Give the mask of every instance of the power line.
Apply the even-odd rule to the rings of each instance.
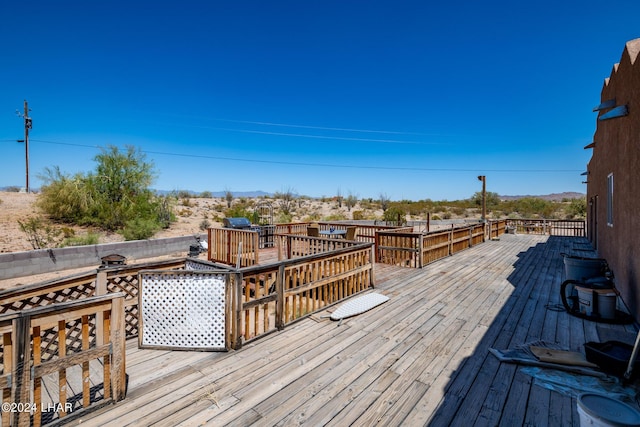
[[[272,122],[247,120],[232,119],[203,116],[196,116],[184,114],[170,113],[161,113],[150,111],[137,110],[140,113],[161,114],[169,116],[202,120],[208,120],[233,123],[250,124],[262,126],[283,127],[307,129],[361,133],[372,133],[385,134],[402,135],[425,136],[447,136],[442,134],[401,131],[386,130],[366,129],[347,128],[310,125],[292,124]]]
[[[444,143],[439,142],[413,141],[390,139],[382,139],[362,138],[338,136],[303,134],[254,130],[248,129],[241,129],[225,128],[203,125],[179,124],[175,123],[159,122],[145,121],[148,123],[193,128],[215,130],[221,131],[253,134],[268,135],[301,138],[332,140],[357,142],[395,144],[420,145],[444,145]]]
[[[177,153],[147,150],[140,150],[142,153],[178,157],[194,158],[215,160],[245,162],[252,163],[283,165],[351,169],[380,170],[409,171],[434,172],[494,172],[517,173],[576,173],[582,170],[540,169],[487,169],[447,168],[400,167],[384,166],[350,165],[345,165],[325,163],[297,162],[240,158],[194,154]],[[101,148],[100,146],[33,139],[31,139],[32,142],[89,148]]]

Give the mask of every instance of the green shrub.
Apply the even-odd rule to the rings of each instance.
[[[406,213],[397,206],[391,206],[384,212],[383,217],[384,220],[390,222],[397,222],[401,223],[401,224],[405,222],[405,217]]]
[[[253,213],[250,211],[244,206],[240,204],[235,204],[230,208],[226,209],[224,213],[226,218],[242,217],[251,218]]]
[[[144,228],[148,230],[166,228],[175,218],[171,212],[171,202],[169,198],[157,196],[148,189],[155,176],[152,164],[145,161],[143,155],[133,147],[128,147],[126,152],[120,152],[117,147],[109,146],[94,158],[97,164],[95,171],[86,175],[78,174],[72,176],[64,174],[57,167],[45,170],[44,184],[37,205],[54,220],[79,225],[92,226],[111,231],[131,229],[131,224],[145,224]]]
[[[99,243],[99,235],[95,233],[89,233],[84,236],[79,236],[69,237],[64,240],[60,246],[62,247],[69,246],[79,246],[94,245]]]
[[[361,210],[357,210],[359,211],[354,211],[352,212],[352,216],[353,220],[361,220],[365,219],[364,216],[364,212]]]
[[[289,213],[280,212],[278,215],[276,220],[277,222],[282,224],[291,223],[293,218],[291,214]]]
[[[157,222],[152,219],[137,218],[127,222],[125,226],[121,231],[121,233],[126,240],[142,240],[151,238],[159,229]]]
[[[211,223],[206,219],[204,219],[204,220],[200,222],[199,227],[200,230],[203,231],[211,227]]]
[[[31,217],[23,221],[18,220],[19,227],[27,236],[27,238],[33,249],[42,249],[55,247],[59,246],[61,230],[45,223],[40,217]]]
[[[344,213],[340,212],[336,213],[334,213],[323,218],[324,221],[339,221],[346,220],[348,219],[346,215]]]

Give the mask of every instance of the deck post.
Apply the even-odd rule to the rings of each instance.
[[[13,328],[15,335],[13,339],[14,343],[13,368],[13,393],[16,404],[28,406],[31,402],[30,394],[31,382],[31,329],[30,331],[31,317],[28,315],[16,317],[13,321]],[[11,414],[10,426],[30,426],[30,411],[19,411]]]
[[[285,272],[285,268],[284,264],[279,264],[278,271],[276,279],[276,289],[277,299],[275,317],[276,328],[279,330],[283,330],[285,325],[284,316],[285,291],[284,280]]]
[[[242,299],[242,287],[243,277],[241,272],[236,272],[234,275],[233,296],[233,303],[232,303],[234,315],[233,316],[233,332],[232,337],[234,350],[238,350],[242,348]]]
[[[453,235],[454,227],[452,223],[449,233],[449,237],[448,253],[449,256],[453,255]]]
[[[101,295],[105,295],[108,293],[107,282],[107,272],[102,270],[97,272],[96,276],[95,295],[97,296]],[[96,314],[96,342],[100,343],[104,342],[104,312],[100,312]]]
[[[115,402],[124,399],[126,394],[126,342],[125,319],[124,296],[112,299],[110,322],[110,334],[112,347],[111,364],[112,373],[111,379],[112,395]],[[104,388],[108,387],[105,383]]]

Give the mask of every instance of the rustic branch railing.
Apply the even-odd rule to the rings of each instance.
[[[0,386],[3,398],[2,425],[20,426],[39,425],[74,414],[88,408],[123,399],[126,385],[125,358],[124,295],[117,293],[104,296],[93,297],[35,308],[0,316],[0,333],[2,337],[2,372],[0,376]],[[67,379],[74,368],[81,371],[81,387],[75,396],[68,395],[70,388]],[[50,385],[56,383],[58,389],[46,396],[57,395],[57,401],[43,400],[43,383],[46,379]],[[103,368],[99,370],[89,368],[92,361]],[[78,341],[80,345],[70,346],[69,341]],[[73,335],[68,332],[78,330],[79,334]]]
[[[557,236],[563,236],[582,237],[586,236],[586,220],[565,220],[543,219],[506,219],[506,226],[512,228],[516,233],[527,234],[545,234]]]
[[[208,233],[208,260],[215,262],[220,262],[234,266],[238,264],[238,255],[240,258],[240,266],[243,267],[259,264],[259,234],[257,231],[232,229],[226,228],[209,228]]]

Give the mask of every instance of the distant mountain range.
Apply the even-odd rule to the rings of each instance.
[[[546,195],[528,195],[506,196],[497,196],[502,200],[516,200],[524,198],[535,198],[542,199],[550,201],[561,201],[567,199],[574,199],[583,198],[586,196],[584,193],[572,192],[564,192],[562,193],[554,193]]]
[[[269,197],[273,196],[273,193],[264,192],[264,191],[257,190],[255,191],[231,191],[235,199],[236,198],[243,197],[248,198],[265,197]],[[181,192],[186,192],[191,194],[195,196],[199,196],[202,192],[193,191],[189,190],[174,190],[170,191],[166,190],[154,190],[157,194],[164,195]],[[222,198],[226,196],[226,191],[219,191],[215,192],[209,192],[212,197]]]
[[[533,198],[537,198],[552,201],[561,201],[567,199],[571,199],[582,198],[586,196],[584,193],[572,192],[565,192],[561,193],[554,193],[546,195],[533,195],[497,196],[502,200],[516,200],[528,197]],[[244,198],[272,197],[274,193],[270,193],[260,190],[254,191],[231,191],[235,198],[246,197]],[[202,193],[189,190],[174,190],[170,191],[166,190],[153,190],[160,195],[165,195],[181,191],[184,191],[198,197]],[[15,191],[21,187],[18,186],[7,186],[3,187],[0,187],[0,191]],[[212,197],[225,197],[227,191],[218,191],[216,192],[211,192]],[[32,189],[32,191],[39,191],[39,189]],[[298,197],[301,195],[295,195]]]

